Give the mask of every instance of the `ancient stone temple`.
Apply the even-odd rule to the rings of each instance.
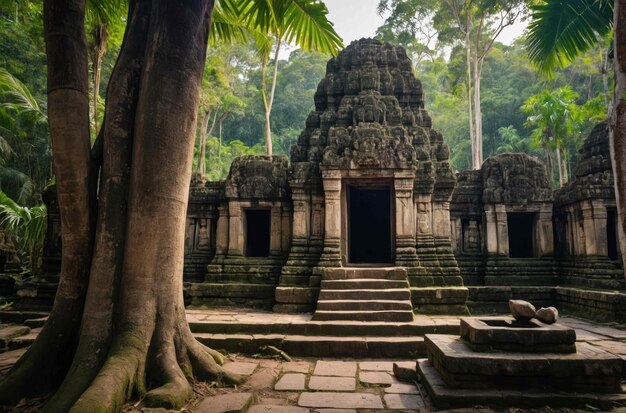
[[[509,299],[528,299],[540,306],[558,306],[563,312],[597,320],[626,322],[626,298],[623,266],[616,237],[617,221],[606,123],[597,126],[585,141],[571,181],[563,188],[554,192],[544,163],[525,154],[500,154],[487,159],[479,170],[453,173],[449,163],[449,149],[424,108],[422,85],[412,74],[411,62],[402,48],[364,38],[350,45],[330,62],[315,95],[315,107],[291,151],[291,157],[246,156],[235,160],[225,181],[215,182],[192,181],[189,200],[184,277],[187,303],[199,306],[230,306],[263,308],[281,312],[314,312],[313,320],[411,321],[414,314],[447,314],[507,312]],[[48,233],[44,250],[45,282],[15,285],[21,303],[51,302],[60,253],[60,221],[52,191],[45,196],[49,212]]]
[[[307,118],[305,128],[292,148],[290,165],[281,157],[246,157],[235,161],[226,182],[192,187],[189,215],[189,280],[198,281],[199,250],[207,265],[204,282],[192,284],[190,291],[194,304],[244,303],[273,308],[277,311],[309,311],[318,308],[320,319],[330,316],[318,307],[318,299],[333,312],[331,301],[355,301],[333,309],[337,311],[398,310],[411,310],[411,302],[419,312],[465,312],[466,291],[451,246],[450,201],[456,180],[449,163],[449,149],[440,133],[431,128],[431,119],[425,109],[421,83],[412,74],[412,65],[404,49],[374,40],[364,39],[353,43],[328,63],[326,76],[319,84],[315,97],[315,109]],[[370,308],[356,301],[395,301]]]

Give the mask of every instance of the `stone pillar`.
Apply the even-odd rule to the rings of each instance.
[[[229,241],[229,221],[228,208],[221,205],[218,209],[218,219],[216,233],[216,256],[223,256],[227,255],[228,251]]]
[[[317,267],[341,267],[341,221],[342,217],[341,198],[341,178],[331,173],[323,177],[323,184],[325,196],[324,231],[323,251]]]
[[[485,221],[486,225],[485,232],[485,238],[487,254],[491,256],[499,256],[508,257],[509,252],[508,229],[506,207],[502,204],[489,204],[484,206],[485,214]]]
[[[324,194],[313,194],[312,197],[311,232],[311,247],[320,249],[323,244],[324,234],[325,216],[324,212],[325,202]]]
[[[554,236],[553,227],[552,204],[546,204],[541,207],[540,213],[535,214],[534,243],[535,247],[535,256],[542,257],[550,256],[554,255]]]
[[[416,242],[415,233],[416,227],[415,223],[413,197],[412,199],[413,185],[413,178],[398,178],[394,180],[395,198],[395,231],[396,235],[395,240],[395,262],[397,266],[405,266],[412,267],[418,265],[418,260],[415,246]]]
[[[598,255],[598,249],[595,224],[593,214],[593,206],[591,201],[585,200],[580,203],[580,207],[582,214],[583,221],[582,223],[583,231],[585,232],[584,255]]]
[[[608,215],[606,207],[603,201],[597,200],[591,201],[593,209],[594,224],[596,243],[596,251],[597,255],[605,257],[608,256],[607,221],[607,217]]]
[[[242,210],[240,203],[237,201],[229,201],[229,233],[228,256],[243,256],[244,250],[244,244]]]
[[[420,267],[416,270],[410,269],[409,272],[417,272],[417,274],[426,275],[432,273],[439,265],[436,252],[433,235],[432,220],[432,198],[431,194],[415,193],[413,195],[414,203],[416,247]]]
[[[289,250],[290,240],[292,235],[291,228],[291,208],[287,205],[282,205],[281,230],[281,246],[282,254],[286,254]]]
[[[270,256],[280,256],[282,253],[282,238],[281,234],[282,220],[282,209],[279,205],[275,205],[271,207],[270,214]]]

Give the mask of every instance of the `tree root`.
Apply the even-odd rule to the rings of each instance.
[[[143,397],[143,404],[148,407],[161,407],[171,409],[180,409],[192,394],[192,382],[194,377],[200,380],[215,380],[224,384],[239,384],[243,382],[242,376],[225,371],[218,363],[224,360],[221,354],[202,345],[189,333],[177,331],[178,339],[171,337],[161,340],[154,340],[150,349],[137,337],[129,333],[123,334],[114,341],[109,357],[94,380],[73,406],[70,412],[77,413],[86,411],[95,412],[117,412],[127,398],[133,395]],[[145,387],[146,379],[157,387],[146,391]],[[146,358],[149,366],[146,373],[145,369]]]

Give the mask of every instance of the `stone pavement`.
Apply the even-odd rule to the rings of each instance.
[[[248,378],[243,384],[235,388],[216,388],[210,384],[198,383],[196,387],[197,398],[192,401],[181,411],[199,413],[250,412],[299,413],[344,413],[405,412],[425,412],[434,410],[423,389],[412,383],[404,383],[397,381],[391,372],[393,362],[409,367],[415,368],[415,358],[375,359],[361,357],[357,354],[339,359],[322,357],[306,358],[296,358],[291,362],[285,362],[274,359],[249,357],[230,353],[224,367]],[[253,311],[221,310],[196,310],[188,312],[189,321],[199,327],[205,322],[212,329],[222,328],[227,333],[229,329],[240,328],[242,324],[252,329],[247,335],[276,333],[276,329],[286,329],[283,334],[296,330],[319,329],[329,325],[334,329],[375,330],[380,335],[392,333],[399,326],[394,323],[364,323],[358,324],[339,322],[322,324],[312,321],[310,315],[287,315]],[[626,331],[605,325],[600,325],[564,316],[560,322],[576,329],[577,341],[606,350],[621,357],[626,366]],[[0,354],[0,375],[10,367],[24,351],[23,347],[29,340],[16,341],[15,330],[0,328],[0,339],[10,350]],[[416,322],[401,325],[417,335],[424,324],[449,330],[449,334],[459,335],[452,330],[459,324],[459,319],[454,317],[430,317],[417,315]],[[163,412],[163,409],[143,409],[139,406],[129,405],[125,412]],[[40,324],[36,323],[29,334],[29,339],[36,333]],[[478,411],[474,408],[464,411]]]
[[[377,411],[404,411],[408,412],[425,411],[427,407],[415,383],[403,383],[393,377],[392,367],[394,362],[403,367],[415,369],[415,361],[381,360],[358,361],[348,360],[301,360],[289,362],[274,362],[266,360],[242,359],[224,364],[225,369],[247,376],[246,382],[235,391],[231,389],[218,389],[215,395],[206,397],[189,407],[190,411],[200,413],[248,412],[253,413],[269,412],[280,413],[349,413]],[[275,381],[262,383],[257,376],[268,369],[273,370]]]

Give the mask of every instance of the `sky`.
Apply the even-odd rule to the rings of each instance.
[[[335,24],[334,25],[337,32],[343,39],[346,46],[352,41],[364,37],[373,37],[377,28],[384,23],[384,18],[377,14],[377,8],[378,0],[326,0],[324,1],[329,11],[328,19]],[[518,23],[506,29],[497,40],[505,44],[509,44],[522,33],[526,25],[525,23]]]

